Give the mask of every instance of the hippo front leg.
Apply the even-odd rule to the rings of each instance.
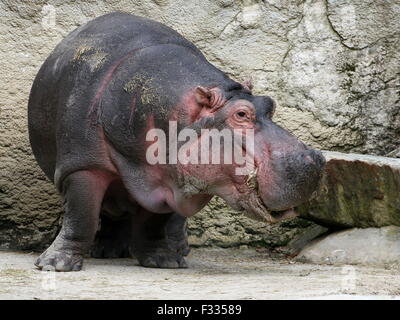
[[[157,214],[151,213],[145,210],[141,210],[139,214],[133,220],[133,241],[131,247],[133,255],[137,258],[140,264],[145,267],[162,268],[188,268],[184,258],[190,251],[187,240],[186,223],[186,218],[176,213],[162,214]]]
[[[79,271],[82,267],[83,257],[90,247],[94,239],[95,234],[98,228],[99,214],[103,197],[108,185],[107,180],[102,173],[87,171],[78,171],[69,175],[64,181],[62,187],[62,192],[64,200],[64,207],[65,211],[61,230],[57,237],[52,244],[37,260],[35,264],[40,270],[71,271]]]

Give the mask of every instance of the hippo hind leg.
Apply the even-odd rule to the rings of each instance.
[[[131,241],[131,225],[130,216],[115,220],[103,214],[101,216],[100,230],[97,233],[95,239],[94,244],[89,254],[94,258],[125,258],[131,256],[129,248]]]
[[[190,251],[187,240],[186,223],[186,218],[176,213],[162,214],[154,214],[142,209],[134,218],[132,231],[133,231],[131,250],[133,254],[138,260],[140,264],[145,267],[162,268],[186,268],[187,266],[184,258]]]

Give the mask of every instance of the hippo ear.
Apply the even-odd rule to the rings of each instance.
[[[219,108],[223,106],[226,101],[226,100],[220,88],[207,88],[200,86],[198,86],[195,91],[195,95],[196,101],[199,105],[212,109],[211,111],[214,111]]]
[[[209,106],[210,106],[211,94],[211,90],[207,88],[200,86],[198,86],[195,91],[195,94],[196,102],[200,104],[200,105]]]
[[[247,79],[240,84],[244,87],[243,88],[249,91],[251,91],[253,88],[252,79],[250,78],[248,79]]]

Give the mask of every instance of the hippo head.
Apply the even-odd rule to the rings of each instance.
[[[244,212],[252,218],[268,222],[275,222],[295,215],[292,208],[309,199],[318,187],[325,161],[320,151],[311,149],[287,131],[276,124],[272,120],[276,104],[269,96],[255,96],[251,94],[251,87],[249,83],[237,84],[229,89],[198,87],[194,88],[185,97],[179,109],[179,123],[184,123],[183,128],[195,130],[199,135],[187,145],[184,153],[189,154],[195,149],[202,151],[206,150],[210,153],[200,161],[194,163],[178,161],[176,168],[180,176],[179,192],[186,198],[194,197],[203,194],[220,196],[233,208]],[[212,131],[220,133],[225,132],[221,136],[230,138],[228,132],[232,133],[232,142],[219,140],[219,148],[211,150],[212,139],[208,139],[208,144],[204,143],[204,136]],[[240,164],[232,157],[230,162],[225,156],[234,154],[228,150],[230,145],[235,145],[235,141],[240,141],[240,153],[246,160]],[[197,150],[195,158],[202,159]],[[203,161],[212,159],[213,156],[215,161]],[[243,135],[236,135],[239,131]]]

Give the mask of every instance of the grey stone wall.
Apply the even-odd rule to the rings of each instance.
[[[131,1],[127,0],[85,1],[47,1],[1,0],[0,5],[0,139],[0,248],[16,247],[28,249],[41,247],[52,240],[58,228],[61,209],[60,199],[35,163],[29,147],[26,118],[27,99],[33,79],[41,64],[59,41],[70,31],[94,17],[116,10],[124,11],[152,18],[171,26],[196,44],[211,62],[237,80],[252,76],[256,94],[269,94],[277,100],[279,107],[275,120],[314,147],[331,150],[360,152],[381,155],[398,155],[400,148],[400,34],[400,4],[398,0],[379,1],[365,0],[264,0],[214,0],[175,0]],[[216,245],[261,244],[279,246],[286,244],[292,237],[310,224],[299,219],[274,226],[261,225],[232,212],[217,198],[210,207],[190,220],[190,241],[196,245]]]

